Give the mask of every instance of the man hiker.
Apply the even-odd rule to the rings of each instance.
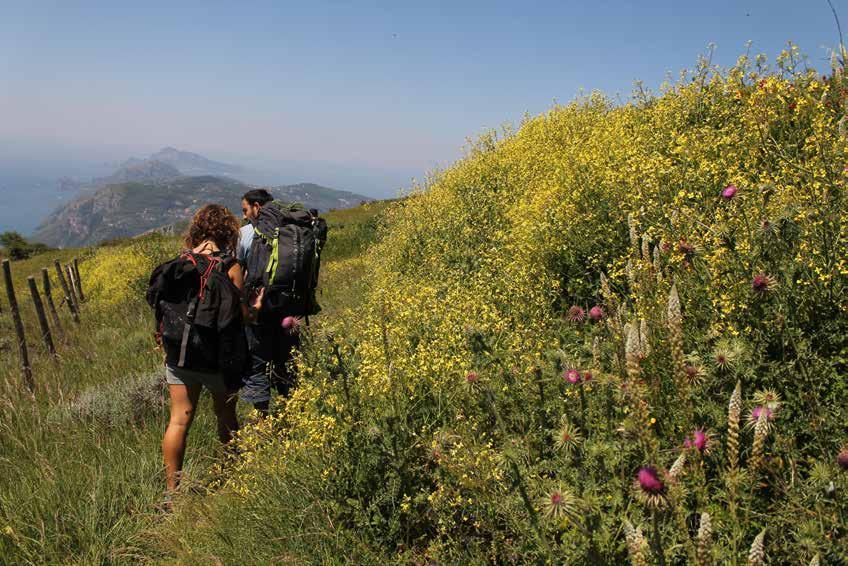
[[[247,192],[242,198],[242,212],[247,224],[242,227],[236,257],[247,269],[245,288],[249,298],[264,289],[265,305],[254,324],[246,325],[245,330],[252,361],[250,370],[244,378],[240,396],[263,415],[267,415],[272,386],[279,395],[287,396],[294,383],[294,376],[289,366],[293,354],[300,346],[299,330],[304,318],[317,312],[314,296],[321,248],[326,237],[326,223],[300,205],[275,202],[268,190],[257,189]]]

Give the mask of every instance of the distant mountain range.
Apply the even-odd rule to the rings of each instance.
[[[243,167],[210,160],[195,153],[179,150],[172,147],[167,147],[145,159],[130,158],[123,164],[123,168],[130,167],[152,161],[163,163],[176,169],[184,175],[206,175],[225,176],[237,178],[248,173],[248,169]]]
[[[95,190],[109,185],[127,182],[144,182],[149,181],[160,182],[180,176],[209,175],[230,177],[244,181],[252,177],[252,173],[243,167],[210,160],[200,155],[170,147],[166,147],[147,158],[143,159],[132,157],[122,163],[114,173],[106,177],[99,177],[86,181],[79,181],[67,177],[59,179],[59,189],[65,191]]]
[[[36,230],[32,239],[56,247],[69,247],[93,245],[109,239],[134,236],[169,225],[188,221],[199,206],[211,202],[222,203],[239,215],[241,195],[255,187],[229,177],[246,171],[239,166],[212,161],[199,155],[168,147],[145,159],[132,158],[123,163],[111,176],[94,179],[80,188],[82,195],[53,212]],[[301,202],[310,207],[325,211],[332,208],[346,208],[371,199],[362,195],[309,183],[268,188],[277,199]]]

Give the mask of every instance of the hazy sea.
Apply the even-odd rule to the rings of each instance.
[[[48,178],[43,178],[15,175],[5,175],[0,170],[0,233],[6,231],[17,231],[28,237],[40,223],[54,210],[64,203],[72,199],[77,194],[73,192],[60,192],[56,177]]]

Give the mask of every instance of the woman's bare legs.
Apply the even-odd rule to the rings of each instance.
[[[201,384],[183,385],[169,384],[170,408],[170,420],[164,436],[162,446],[166,472],[166,484],[168,492],[175,492],[178,486],[183,466],[187,435],[194,416],[197,404],[202,388]]]

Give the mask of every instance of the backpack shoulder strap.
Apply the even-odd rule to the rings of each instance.
[[[226,253],[219,256],[220,262],[219,269],[226,275],[232,267],[237,264],[241,265],[241,263],[233,254]]]
[[[191,252],[187,252],[181,256],[194,265],[200,275],[200,283],[198,295],[199,301],[203,301],[208,281],[213,271],[220,270],[223,261],[221,257],[203,254],[198,254]]]
[[[185,366],[187,353],[191,330],[193,326],[199,301],[199,295],[193,298],[189,304],[186,316],[186,321],[184,325],[181,343],[178,363],[178,367],[182,368]]]

